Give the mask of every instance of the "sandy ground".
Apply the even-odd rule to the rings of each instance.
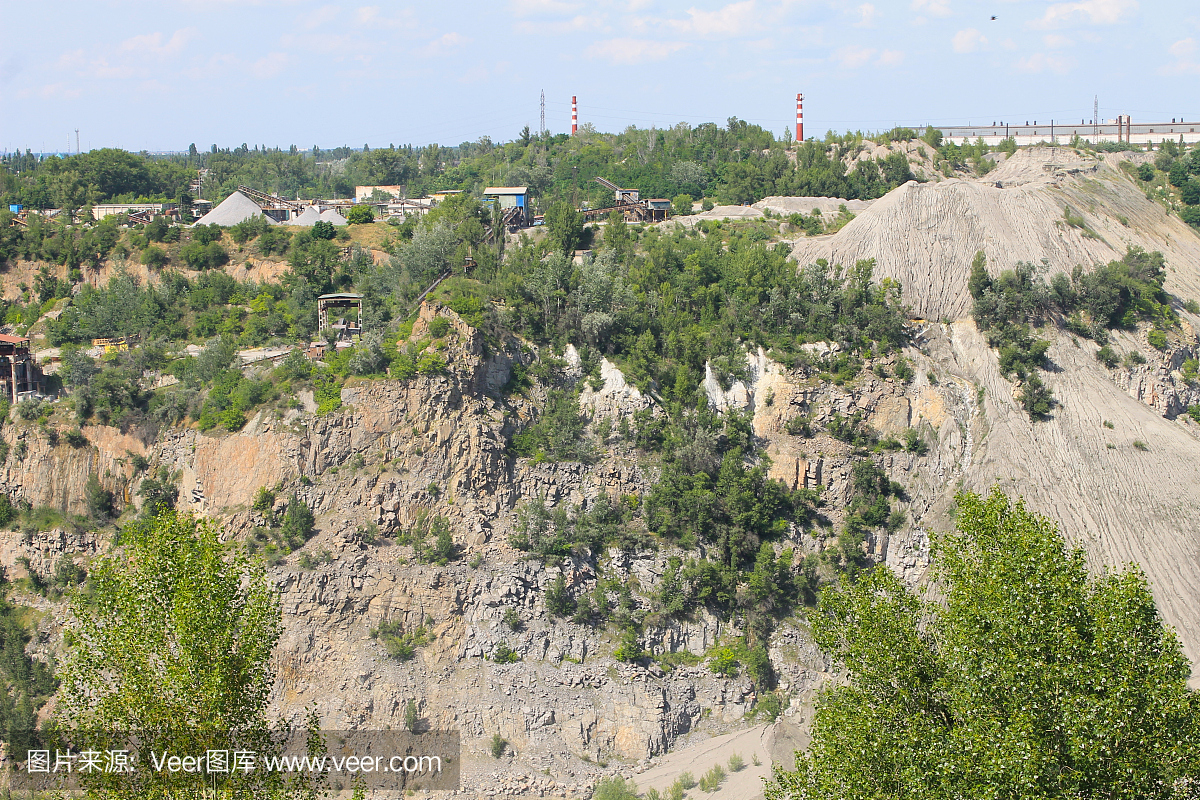
[[[635,777],[640,794],[654,788],[663,794],[682,772],[690,772],[696,781],[714,765],[719,764],[725,769],[727,776],[717,791],[711,796],[696,786],[686,792],[685,797],[690,798],[718,797],[722,800],[750,800],[763,797],[763,779],[770,777],[772,725],[762,724],[746,730],[694,741],[686,746],[662,757],[658,765]],[[735,754],[741,756],[746,766],[734,773],[729,768],[729,758]],[[753,762],[756,756],[760,763],[756,767]]]

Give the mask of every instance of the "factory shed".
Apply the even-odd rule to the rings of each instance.
[[[254,200],[239,191],[235,191],[227,198],[197,221],[193,226],[215,224],[225,227],[231,226],[252,218],[260,216],[266,218],[269,224],[276,224]]]

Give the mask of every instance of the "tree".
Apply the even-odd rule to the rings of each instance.
[[[362,224],[373,223],[375,218],[374,210],[368,205],[360,205],[352,206],[346,216],[348,224]]]
[[[795,772],[777,768],[767,799],[801,798],[1085,797],[1160,798],[1176,796],[1181,781],[1200,777],[1200,696],[1188,688],[1189,665],[1172,630],[1161,623],[1144,576],[1136,567],[1090,576],[1082,550],[1066,548],[1055,524],[994,489],[985,499],[970,492],[958,494],[957,531],[935,537],[932,553],[941,601],[921,600],[883,566],[822,593],[812,632],[819,645],[843,664],[847,676],[821,693],[809,751],[798,753]]]
[[[311,234],[314,238],[324,240],[332,240],[336,235],[335,227],[331,221],[319,220],[313,226]]]
[[[550,207],[545,216],[545,221],[548,231],[548,235],[552,248],[563,255],[571,255],[582,240],[584,223],[583,216],[576,211],[571,204],[565,201],[559,201]]]
[[[63,724],[80,731],[138,732],[143,751],[205,752],[204,744],[230,740],[230,732],[244,740],[268,729],[265,710],[275,678],[270,657],[281,631],[280,603],[261,566],[221,544],[219,528],[212,522],[167,512],[152,520],[130,524],[121,530],[122,547],[93,563],[87,593],[74,596],[66,641],[68,645],[57,712]],[[141,780],[166,781],[170,778],[141,771]]]

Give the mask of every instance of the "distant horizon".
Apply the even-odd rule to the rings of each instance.
[[[0,151],[70,152],[82,151],[114,146],[134,153],[268,141],[309,150],[317,143],[376,148],[398,143],[455,145],[482,138],[509,141],[525,126],[538,130],[545,92],[545,127],[556,133],[569,131],[572,95],[578,97],[580,123],[611,131],[723,120],[733,115],[780,135],[794,123],[794,96],[804,93],[807,130],[884,131],[896,126],[968,124],[999,119],[1092,119],[1093,98],[1098,95],[1101,119],[1128,113],[1136,120],[1200,117],[1200,97],[1193,86],[1200,73],[1200,12],[1182,0],[1022,0],[985,4],[980,0],[808,0],[667,0],[649,5],[642,0],[518,0],[470,5],[451,14],[432,6],[337,5],[311,0],[189,0],[147,11],[122,4],[80,4],[67,15],[50,15],[26,3],[7,8],[0,44]]]

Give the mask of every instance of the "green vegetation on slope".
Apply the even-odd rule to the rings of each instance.
[[[811,625],[819,646],[842,665],[847,680],[830,683],[819,699],[810,748],[798,754],[795,771],[779,766],[767,791],[768,800],[885,798],[1032,797],[1187,797],[1200,775],[1200,695],[1186,687],[1190,669],[1173,632],[1161,622],[1143,573],[1136,569],[1092,575],[1081,550],[1067,549],[1054,524],[995,490],[985,498],[967,492],[958,496],[957,531],[936,538],[932,559],[941,591],[938,600],[922,600],[883,567],[823,592]]]

